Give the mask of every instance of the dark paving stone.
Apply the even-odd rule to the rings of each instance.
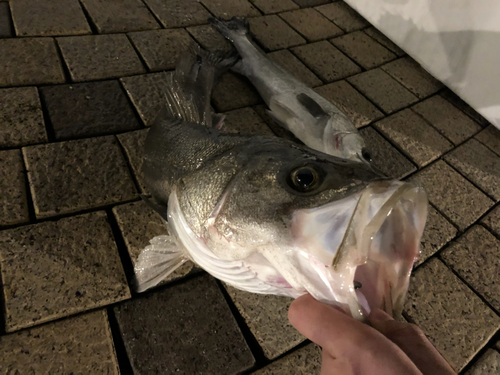
[[[496,375],[500,373],[500,353],[492,349],[488,349],[479,359],[464,375]]]
[[[308,7],[312,7],[321,5],[326,4],[331,2],[331,0],[292,0],[301,7],[303,8]]]
[[[475,138],[476,139],[486,146],[492,151],[499,155],[500,155],[500,130],[491,125],[484,130],[477,134]]]
[[[75,82],[113,78],[130,75],[145,73],[145,69],[126,35],[120,34],[115,35],[100,35],[73,37],[65,37],[57,39],[59,45],[64,59],[68,67],[71,77]]]
[[[216,50],[230,50],[232,47],[231,43],[210,25],[201,25],[199,26],[189,27],[186,29],[201,47],[207,50],[213,51]]]
[[[275,135],[272,131],[256,112],[251,108],[247,107],[223,113],[226,117],[222,129],[223,132],[236,133],[244,135]]]
[[[72,35],[91,34],[91,29],[87,22],[78,0],[59,0],[43,1],[17,0],[10,3],[14,25],[17,36],[51,36]]]
[[[331,40],[334,45],[351,58],[364,68],[368,70],[376,67],[388,61],[391,61],[397,57],[390,51],[361,31],[357,31]]]
[[[434,345],[457,372],[461,370],[489,340],[500,326],[500,318],[488,307],[438,259],[434,258],[415,271],[411,277],[409,292],[405,308],[406,316],[420,327]]]
[[[415,61],[409,57],[405,57],[391,62],[381,67],[385,71],[389,74],[404,86],[411,92],[419,98],[424,98],[437,92],[443,87],[442,83],[437,80],[428,73]]]
[[[417,168],[403,155],[378,133],[372,127],[367,127],[360,130],[360,133],[365,140],[368,149],[372,157],[374,165],[386,175],[393,178],[400,179],[417,170]]]
[[[322,81],[313,73],[296,57],[288,50],[284,49],[285,50],[276,51],[268,54],[267,56],[283,68],[294,77],[310,87],[315,87],[321,85]]]
[[[270,14],[297,9],[300,7],[291,0],[250,0],[253,4],[265,14]]]
[[[382,45],[387,48],[395,54],[400,57],[405,55],[406,53],[382,33],[374,27],[370,27],[362,31]]]
[[[449,142],[424,120],[409,109],[405,109],[374,124],[375,127],[394,143],[420,167],[424,166],[438,158],[448,150],[452,149],[453,145]]]
[[[280,16],[282,18],[310,42],[312,42],[334,37],[342,34],[344,32],[320,13],[314,9],[308,9],[302,9],[281,13]]]
[[[0,72],[0,87],[11,86],[29,85],[55,83],[63,83],[65,80],[61,64],[53,38],[9,38],[7,39],[0,39]]]
[[[286,352],[305,340],[306,338],[299,333],[288,321],[288,309],[293,299],[286,297],[271,295],[265,295],[247,292],[225,285],[227,291],[252,333],[261,347],[266,358],[273,359]]]
[[[349,83],[356,87],[359,91],[381,108],[385,113],[391,113],[408,106],[418,101],[418,98],[381,69],[377,68],[357,75],[348,79]]]
[[[120,374],[114,348],[112,337],[105,309],[86,314],[7,335],[1,338],[0,353],[0,372],[8,374],[51,374],[59,373]]]
[[[6,151],[0,151],[0,225],[8,225],[17,224],[29,221],[29,215],[27,201],[27,195],[26,186],[22,156],[20,150],[10,150]]]
[[[428,121],[454,144],[457,145],[461,143],[479,131],[482,128],[457,108],[440,96],[436,95],[412,107],[412,109]]]
[[[454,93],[448,88],[446,88],[439,94],[444,98],[461,110],[478,123],[483,127],[489,126],[489,122],[482,116],[466,103],[458,96]]]
[[[101,211],[67,218],[55,222],[49,221],[34,225],[25,226],[0,232],[0,261],[5,301],[5,311],[6,331],[10,332],[130,298],[130,293],[111,229],[105,213]]]
[[[410,180],[422,184],[428,195],[429,201],[453,223],[458,226],[460,230],[464,230],[473,223],[486,212],[489,208],[493,206],[493,201],[481,192],[451,167],[443,161],[439,161],[415,174]]]
[[[146,296],[132,300],[117,306],[114,309],[130,362],[136,374],[160,373],[165,374],[195,374],[203,372],[209,374],[228,374],[239,373],[250,368],[254,363],[254,359],[223,296],[214,279],[207,274],[176,286],[151,293]]]
[[[109,33],[157,29],[161,27],[160,26],[143,2],[139,0],[82,0],[83,4],[95,25],[99,33]]]
[[[172,29],[168,30],[155,30],[129,33],[130,38],[146,63],[150,71],[155,71],[171,69],[175,68],[181,55],[189,50],[190,46],[195,43],[185,29]]]
[[[290,47],[305,44],[306,40],[303,38],[286,23],[281,18],[276,15],[269,15],[267,16],[249,18],[249,24],[250,30],[255,37],[256,40],[265,48],[271,51]]]
[[[190,26],[194,25],[205,24],[211,15],[197,0],[169,0],[168,2],[160,0],[145,0],[145,2],[160,21],[165,28],[173,28]]]
[[[21,88],[0,89],[0,147],[9,147],[9,148],[31,144],[47,142],[47,138],[40,101],[36,88],[31,87]]]
[[[500,206],[498,206],[492,210],[486,217],[481,220],[481,224],[482,223],[491,230],[495,233],[500,236]]]
[[[0,38],[4,38],[11,37],[14,35],[12,24],[11,15],[10,11],[9,4],[8,2],[0,2]]]
[[[69,213],[133,199],[137,197],[137,193],[118,143],[113,135],[44,145],[24,147],[23,150],[36,216],[40,218]]]
[[[142,166],[144,154],[144,145],[149,129],[142,129],[137,131],[117,135],[118,139],[125,151],[126,156],[132,168],[135,177],[137,181],[142,194],[149,195],[142,174]]]
[[[369,26],[370,24],[354,10],[352,8],[342,1],[340,1],[316,7],[316,9],[326,17],[333,22],[339,27],[346,32],[350,32],[362,29]]]
[[[217,17],[220,17],[225,19],[229,19],[233,17],[244,17],[261,16],[260,12],[247,0],[200,0],[203,5],[208,8],[209,11]]]
[[[500,312],[500,241],[486,229],[479,225],[475,225],[450,246],[439,255],[447,265],[453,270],[473,289],[483,297],[498,312]]]
[[[140,128],[140,124],[119,82],[115,81],[103,81],[78,84],[45,87],[41,89],[41,94],[48,111],[56,139],[61,140],[81,137],[101,135],[127,131]]]
[[[295,351],[294,352],[283,357],[261,369],[253,373],[256,375],[279,375],[302,374],[319,374],[321,370],[322,355],[321,354],[321,348],[315,344],[311,343],[302,348]]]
[[[496,201],[500,201],[500,157],[494,153],[475,139],[471,139],[466,142],[445,156],[445,160],[450,164],[468,179],[489,195]]]
[[[359,67],[335,47],[327,41],[321,41],[303,46],[292,48],[292,52],[298,56],[305,64],[325,82],[329,82],[342,79],[362,71]]]
[[[357,91],[348,83],[345,81],[340,81],[316,88],[315,91],[336,105],[353,123],[358,128],[367,125],[374,121],[378,120],[384,116],[376,107]]]
[[[218,112],[225,112],[230,110],[258,104],[263,101],[258,93],[248,80],[245,77],[229,72],[222,75],[218,84],[214,87],[212,95],[212,100],[215,107]]]

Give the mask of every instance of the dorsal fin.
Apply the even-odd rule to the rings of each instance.
[[[297,95],[297,99],[299,103],[303,106],[303,108],[307,110],[313,117],[318,118],[327,117],[329,116],[317,102],[305,93],[302,93]]]

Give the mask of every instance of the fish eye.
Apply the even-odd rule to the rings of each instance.
[[[314,168],[310,166],[302,166],[291,171],[289,175],[287,180],[289,186],[294,190],[298,192],[304,193],[309,192],[313,190],[320,185],[321,181],[320,173]]]
[[[361,154],[364,159],[369,162],[373,161],[372,160],[372,157],[370,152],[365,149],[367,148],[363,148]]]

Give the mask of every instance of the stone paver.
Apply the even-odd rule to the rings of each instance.
[[[466,142],[445,156],[445,160],[450,164],[468,179],[489,195],[496,201],[500,201],[500,157],[475,139],[471,139]]]
[[[312,343],[305,346],[259,370],[254,373],[256,375],[279,375],[302,374],[307,374],[311,375],[320,373],[321,369],[321,363],[322,359],[321,354],[321,348]]]
[[[117,135],[117,137],[124,150],[126,155],[142,194],[149,195],[146,185],[142,176],[142,167],[144,152],[144,145],[148,132],[148,128],[136,131]]]
[[[338,36],[343,34],[344,32],[315,9],[308,8],[306,9],[295,10],[279,14],[281,18],[282,18],[310,42],[317,41]]]
[[[321,85],[322,81],[313,73],[296,57],[289,50],[283,49],[285,50],[276,51],[268,54],[267,56],[283,68],[289,73],[297,79],[303,83],[310,87],[315,87]]]
[[[446,88],[439,93],[444,98],[462,111],[478,123],[483,127],[489,126],[489,122],[482,116],[466,103],[459,97],[448,88]]]
[[[143,2],[139,0],[81,0],[89,15],[96,27],[99,33],[114,33],[132,31],[156,29],[160,28],[160,26]]]
[[[0,2],[0,38],[5,38],[12,37],[14,33],[12,23],[10,10],[8,2]]]
[[[500,130],[491,125],[484,130],[477,134],[475,138],[476,139],[486,146],[492,151],[499,155],[500,155]]]
[[[350,32],[362,29],[371,25],[362,17],[348,5],[342,1],[332,3],[320,6],[316,8],[319,12],[332,21],[345,32]]]
[[[8,38],[6,39],[0,39],[0,72],[0,87],[11,86],[29,85],[55,83],[63,83],[65,80],[60,59],[58,55],[54,40],[51,38]]]
[[[185,29],[172,29],[168,30],[155,30],[129,33],[130,38],[146,63],[150,71],[157,71],[161,70],[174,69],[177,64],[181,54],[189,50],[190,46],[195,43]]]
[[[45,1],[15,0],[10,3],[14,27],[18,36],[51,36],[72,35],[91,34],[91,29],[87,22],[78,0],[57,0]]]
[[[399,179],[403,178],[417,169],[409,160],[396,149],[375,130],[371,127],[367,127],[360,130],[360,134],[365,139],[366,147],[372,156],[373,164],[387,176]]]
[[[335,47],[326,40],[306,45],[292,48],[292,52],[298,56],[305,64],[325,82],[330,82],[342,79],[362,71],[359,67]]]
[[[211,15],[197,0],[171,0],[167,1],[157,0],[145,0],[145,2],[160,21],[165,28],[173,28],[204,24]]]
[[[223,113],[226,117],[221,131],[232,133],[237,133],[250,136],[259,135],[269,135],[273,136],[274,134],[264,121],[261,118],[253,109],[247,107]]]
[[[140,124],[118,80],[107,81],[44,87],[40,91],[49,115],[55,137],[59,140],[116,133],[140,128]]]
[[[232,47],[231,43],[210,25],[201,25],[197,26],[189,27],[186,29],[201,47],[207,50],[213,51],[216,50],[230,50]]]
[[[126,35],[120,34],[115,35],[100,35],[73,37],[63,37],[56,39],[59,45],[64,59],[68,67],[69,72],[73,81],[77,82],[110,78],[114,78],[129,75],[145,73],[145,69]]]
[[[374,124],[375,127],[391,140],[420,167],[424,166],[438,158],[445,152],[451,149],[453,145],[441,135],[425,121],[409,109],[405,109]]]
[[[498,312],[500,312],[500,241],[486,229],[480,225],[476,225],[469,230],[440,254],[440,256],[447,265],[451,267],[464,281],[484,298]]]
[[[480,358],[464,375],[496,375],[500,373],[500,352],[490,349],[488,349]]]
[[[484,218],[481,221],[483,224],[495,233],[500,236],[500,206],[497,206]]]
[[[246,17],[261,16],[260,12],[247,0],[200,0],[202,4],[206,6],[211,13],[218,17],[229,19],[233,17]]]
[[[416,102],[419,99],[381,69],[377,68],[360,74],[353,77],[348,78],[349,83],[356,87],[359,91],[380,107],[383,111],[389,114],[408,106]]]
[[[279,17],[276,15],[266,15],[268,16],[256,17],[248,19],[250,32],[254,35],[256,40],[265,48],[271,51],[290,47],[305,44],[306,40],[303,38],[293,29]]]
[[[314,90],[333,103],[350,119],[357,128],[359,128],[369,124],[374,121],[381,119],[384,115],[370,102],[366,98],[353,88],[350,84],[345,81],[340,81],[318,87]]]
[[[262,102],[262,100],[259,94],[247,79],[239,75],[229,72],[227,72],[221,76],[219,81],[212,91],[212,101],[215,107],[218,112],[225,112],[230,110],[258,104]]]
[[[29,221],[29,216],[27,200],[26,182],[21,152],[18,150],[7,150],[5,151],[0,151],[0,226],[7,225],[17,224]]]
[[[453,223],[458,226],[460,230],[464,230],[474,222],[491,207],[493,206],[493,201],[476,188],[451,167],[443,161],[439,161],[415,174],[410,180],[422,184],[428,195],[429,201]]]
[[[405,55],[405,52],[388,38],[378,30],[374,27],[370,27],[362,31],[385,47],[387,48],[395,54],[400,57]]]
[[[225,285],[227,291],[252,333],[261,347],[266,357],[270,359],[274,359],[307,339],[292,327],[288,321],[288,309],[293,299],[279,296],[250,293]]]
[[[412,107],[415,112],[419,114],[428,121],[454,144],[457,145],[461,143],[482,129],[481,127],[457,108],[440,96],[436,95]]]
[[[291,0],[250,0],[253,4],[255,6],[261,11],[265,14],[270,14],[297,9],[299,9],[299,6]]]
[[[11,148],[31,144],[42,143],[47,142],[47,137],[40,100],[36,88],[32,87],[20,88],[0,89],[0,147],[7,147]]]
[[[155,291],[142,298],[135,299],[119,305],[114,309],[128,356],[135,373],[192,374],[201,372],[215,374],[228,373],[240,373],[250,368],[254,364],[254,359],[220,290],[214,279],[207,274],[171,288]]]
[[[415,271],[411,277],[408,299],[405,308],[406,316],[423,330],[433,344],[456,371],[460,371],[489,340],[500,326],[500,318],[488,307],[438,259],[434,258]]]
[[[6,331],[10,332],[130,298],[130,293],[111,230],[105,212],[96,212],[67,218],[55,222],[49,221],[38,224],[0,231],[0,262],[5,302],[5,315]]]
[[[95,374],[100,373],[119,375],[119,370],[112,337],[105,310],[97,311],[7,335],[1,337],[0,354],[0,372],[7,374],[41,374],[70,373],[76,374],[83,373]]]
[[[368,70],[381,65],[396,58],[396,55],[377,42],[366,34],[361,31],[357,31],[349,34],[347,34],[331,40],[334,45],[364,68]]]
[[[404,86],[411,92],[419,98],[424,98],[435,93],[441,89],[443,85],[428,73],[417,63],[409,57],[403,57],[403,58],[393,61],[380,67]]]
[[[69,213],[133,199],[137,197],[137,193],[118,143],[114,136],[106,136],[51,144],[25,147],[23,150],[36,216],[40,218]]]

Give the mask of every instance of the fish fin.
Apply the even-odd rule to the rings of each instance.
[[[271,97],[269,105],[269,109],[268,113],[278,124],[288,130],[290,130],[287,124],[287,120],[292,119],[296,117],[294,113],[290,108],[283,104],[280,100],[275,97]]]
[[[214,18],[212,17],[207,20],[211,25],[225,37],[234,43],[234,36],[245,36],[249,35],[249,31],[248,22],[246,19],[233,17],[230,21],[219,18]]]
[[[176,270],[180,266],[188,260],[183,251],[176,244],[172,237],[167,235],[157,236],[150,240],[150,244],[142,250],[134,267],[135,274],[133,284],[135,291],[140,293],[158,284],[170,274]]]
[[[224,121],[226,117],[226,115],[222,114],[213,114],[212,117],[212,127],[218,130],[221,130],[224,124]]]
[[[307,111],[314,117],[319,119],[329,117],[329,116],[317,102],[305,93],[301,93],[296,96],[298,101],[306,111]]]
[[[141,199],[145,202],[145,204],[156,212],[166,221],[167,221],[167,207],[166,205],[162,205],[158,203],[153,199],[149,198],[144,195],[140,194]]]
[[[231,71],[235,72],[241,75],[246,75],[246,71],[245,70],[244,65],[240,59],[239,61],[234,64],[231,68]]]

